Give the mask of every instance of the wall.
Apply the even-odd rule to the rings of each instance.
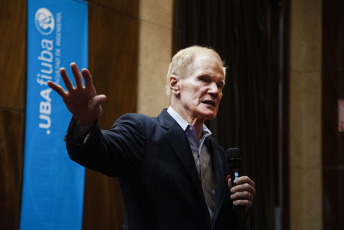
[[[89,0],[89,68],[94,78],[94,83],[98,93],[107,94],[108,100],[103,106],[104,113],[99,122],[100,128],[110,128],[117,117],[128,112],[139,112],[151,115],[157,115],[162,108],[168,106],[168,101],[164,94],[165,77],[171,56],[171,32],[172,0],[165,1],[153,0],[115,0]],[[0,193],[0,221],[1,229],[7,230],[19,229],[21,192],[24,154],[24,144],[26,77],[26,43],[27,21],[26,17],[27,5],[27,0],[6,0],[0,2],[0,78],[1,82],[0,101],[0,180],[2,186]],[[120,229],[123,222],[123,209],[118,185],[116,179],[107,177],[98,173],[87,170],[86,175],[83,229]]]
[[[116,119],[123,114],[136,111],[137,98],[138,72],[139,20],[139,0],[134,0],[130,1],[120,0],[113,1],[109,0],[88,0],[89,24],[89,70],[91,71],[96,89],[99,94],[105,94],[108,100],[102,105],[103,109],[103,114],[98,121],[101,128],[106,129],[110,128]],[[104,229],[120,229],[124,219],[122,202],[118,183],[116,178],[110,178],[96,172],[87,169],[86,173],[83,224],[83,230]]]
[[[0,79],[1,83],[0,98],[0,179],[1,186],[0,193],[0,223],[2,229],[15,229],[19,227],[19,220],[21,193],[24,151],[25,94],[26,76],[26,1],[20,0],[9,1],[0,1],[0,8]]]
[[[169,104],[169,100],[165,92],[166,77],[168,69],[172,56],[172,18],[173,0],[166,0],[162,1],[156,0],[145,0],[140,2],[140,20],[139,51],[139,63],[138,68],[139,80],[138,84],[137,112],[140,113],[152,116],[156,116],[161,112],[162,108],[166,108]]]
[[[290,132],[289,138],[290,160],[290,229],[295,230],[322,229],[322,199],[321,132],[321,35],[322,28],[321,19],[321,0],[291,0],[290,31]]]

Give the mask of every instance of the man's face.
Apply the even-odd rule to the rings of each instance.
[[[225,76],[222,64],[215,57],[210,54],[204,54],[195,58],[192,67],[191,75],[184,79],[179,79],[178,85],[179,87],[179,102],[182,110],[181,115],[187,122],[191,123],[196,119],[203,122],[212,119],[216,117],[219,105],[222,98],[222,90],[225,84]]]

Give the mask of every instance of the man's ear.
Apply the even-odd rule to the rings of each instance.
[[[175,75],[171,75],[169,81],[170,81],[169,85],[171,92],[171,93],[175,94],[179,94],[179,77]]]

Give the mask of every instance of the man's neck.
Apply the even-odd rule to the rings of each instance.
[[[180,117],[185,120],[188,124],[193,126],[195,130],[198,140],[200,140],[202,136],[203,126],[205,121],[197,118],[190,117],[190,115],[186,114],[184,111],[184,110],[178,108],[180,107],[171,105],[172,108],[178,113]]]
[[[197,118],[196,119],[195,118],[191,124],[194,128],[197,136],[198,142],[201,139],[202,135],[204,122],[199,122]]]

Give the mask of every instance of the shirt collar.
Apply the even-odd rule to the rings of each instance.
[[[186,130],[190,124],[189,124],[173,109],[170,105],[168,109],[167,110],[167,111],[176,121],[181,127],[185,132]],[[203,124],[203,133],[202,137],[205,134],[207,134],[207,136],[212,134],[210,130]]]

